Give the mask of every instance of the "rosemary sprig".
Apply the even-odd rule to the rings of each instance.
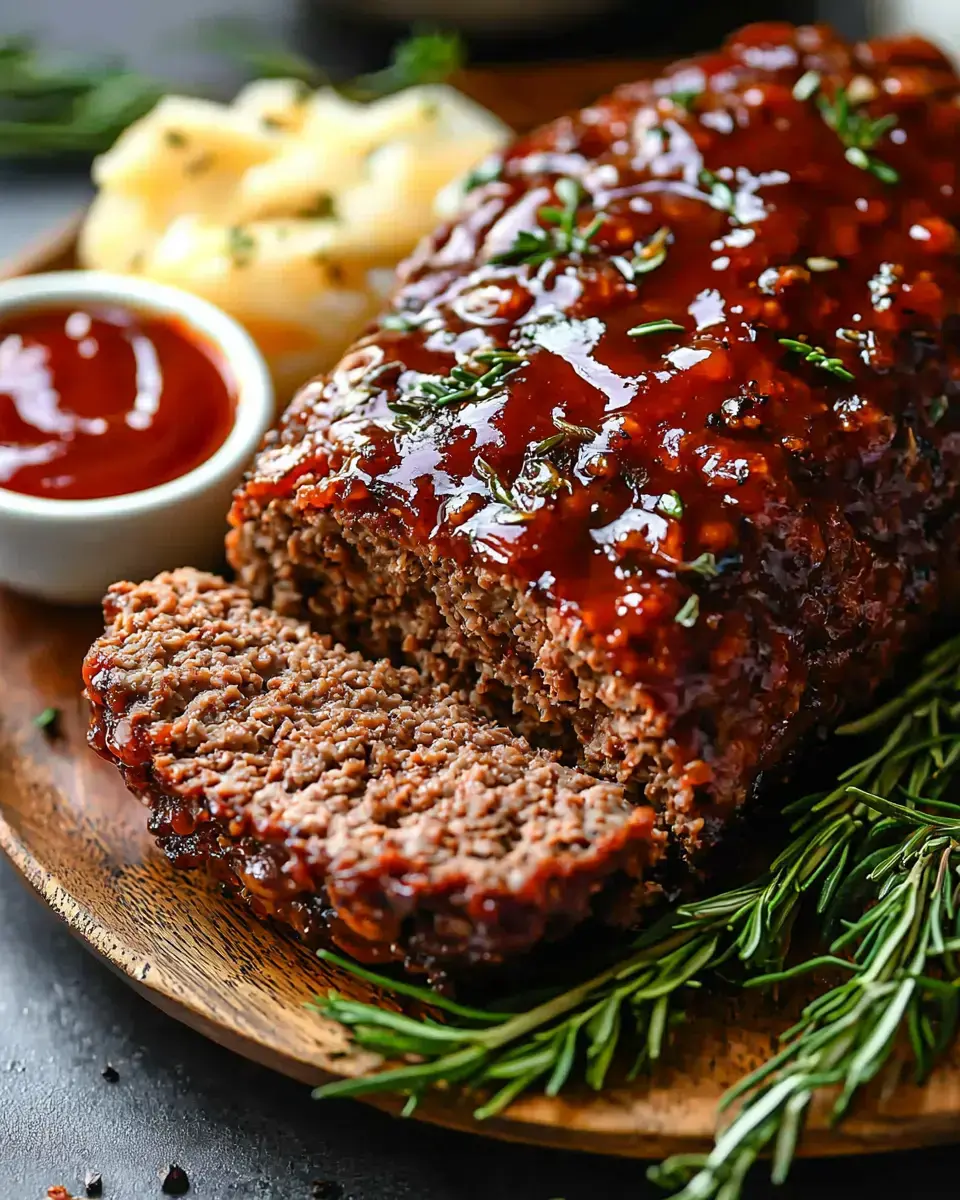
[[[538,227],[532,230],[522,230],[517,233],[513,245],[508,249],[491,257],[492,264],[515,265],[525,264],[535,266],[557,257],[575,254],[586,254],[593,249],[590,243],[606,219],[604,213],[598,213],[586,227],[580,228],[577,223],[577,212],[586,194],[577,179],[561,176],[554,184],[554,191],[562,207],[547,205],[538,209],[538,219],[550,228]]]
[[[906,1031],[914,1059],[916,1080],[921,1083],[954,1039],[960,1015],[960,980],[952,957],[960,943],[960,806],[940,803],[937,814],[901,805],[857,789],[852,790],[872,812],[872,833],[825,918],[838,932],[824,956],[746,982],[755,987],[780,983],[819,967],[835,967],[850,974],[805,1007],[797,1024],[784,1035],[785,1047],[726,1094],[721,1108],[743,1101],[735,1117],[718,1137],[712,1153],[700,1160],[688,1155],[666,1162],[650,1173],[653,1180],[671,1188],[684,1184],[674,1200],[705,1200],[728,1195],[762,1153],[772,1151],[771,1182],[782,1183],[789,1170],[811,1101],[820,1088],[840,1087],[830,1115],[834,1123],[844,1118],[855,1095],[891,1062],[902,1032]],[[853,909],[852,920],[843,920],[848,907]]]
[[[899,182],[899,174],[895,169],[869,153],[886,133],[898,123],[894,113],[873,119],[860,109],[851,98],[848,89],[842,86],[837,87],[831,100],[821,91],[821,77],[817,71],[807,71],[798,80],[792,91],[796,100],[805,101],[816,95],[816,103],[823,120],[837,135],[845,148],[845,158],[853,165],[872,174],[884,183],[893,184]]]
[[[463,364],[454,367],[446,377],[423,375],[407,390],[386,403],[394,415],[396,427],[406,432],[434,418],[442,410],[469,402],[485,399],[509,376],[526,362],[520,353],[502,348],[474,351],[470,360],[479,366],[473,369]]]
[[[854,374],[844,367],[841,359],[834,357],[828,357],[822,347],[813,346],[801,340],[789,338],[779,338],[778,343],[791,350],[803,355],[804,360],[844,380],[851,381],[855,379]]]
[[[318,1010],[350,1027],[358,1043],[402,1062],[374,1075],[336,1081],[317,1090],[316,1096],[355,1095],[395,1090],[409,1095],[411,1106],[429,1086],[458,1083],[485,1094],[475,1113],[479,1120],[497,1113],[523,1092],[536,1086],[553,1096],[575,1077],[602,1088],[617,1051],[631,1044],[635,1055],[633,1073],[661,1058],[670,1026],[682,1010],[683,995],[721,967],[738,965],[745,978],[781,974],[791,930],[802,903],[809,898],[821,914],[849,914],[858,886],[872,887],[879,851],[893,869],[918,870],[919,842],[895,860],[896,840],[889,796],[927,794],[929,806],[942,804],[942,792],[960,774],[960,637],[928,656],[923,674],[896,698],[839,732],[867,739],[868,754],[837,777],[832,791],[808,795],[787,808],[791,839],[766,873],[749,885],[674,910],[643,935],[619,961],[532,1007],[452,1013],[455,1023],[428,1016],[417,1019],[345,998],[333,990],[315,1003]],[[734,1140],[718,1141],[723,1150],[722,1171],[714,1157],[711,1167],[726,1200],[736,1200],[737,1182],[752,1161],[753,1142],[743,1140],[756,1126],[744,1121]],[[758,1151],[786,1127],[780,1161],[785,1163],[804,1110],[788,1105],[764,1115],[766,1138]],[[363,979],[449,1013],[449,1003],[423,988],[363,972]],[[942,919],[928,945],[960,950],[960,929],[944,938]],[[713,1176],[685,1193],[685,1200],[715,1195]],[[929,1061],[940,1051],[942,1038],[921,1032]],[[842,1011],[833,1007],[814,1010],[817,1021],[840,1020]],[[662,1178],[676,1180],[680,1165],[675,1160]],[[818,1086],[818,1076],[807,1075],[809,1089]],[[337,958],[338,964],[356,973],[358,969]]]

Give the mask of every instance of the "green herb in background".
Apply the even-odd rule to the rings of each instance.
[[[161,83],[126,70],[122,66],[84,64],[74,59],[41,54],[33,42],[24,38],[12,38],[0,41],[0,157],[17,158],[70,153],[92,155],[109,147],[129,124],[151,110],[166,89]]]
[[[922,1079],[952,1042],[960,1009],[960,808],[944,798],[960,777],[960,637],[926,657],[920,676],[892,701],[837,732],[856,739],[867,755],[838,775],[832,791],[811,794],[787,807],[790,840],[766,873],[752,884],[671,911],[608,968],[536,1004],[507,1012],[459,1005],[406,981],[387,979],[325,952],[323,957],[388,991],[415,998],[435,1014],[416,1018],[344,998],[333,989],[314,1003],[317,1010],[349,1027],[357,1043],[400,1062],[375,1075],[337,1081],[316,1090],[317,1097],[391,1091],[407,1094],[410,1113],[427,1087],[457,1084],[479,1094],[475,1117],[487,1119],[530,1088],[554,1095],[573,1081],[601,1089],[616,1054],[632,1049],[634,1075],[662,1057],[670,1028],[681,1020],[688,991],[723,975],[748,987],[770,985],[825,966],[843,973],[840,982],[808,1005],[779,1053],[735,1088],[723,1103],[740,1105],[708,1156],[677,1156],[651,1172],[655,1181],[680,1190],[682,1200],[737,1200],[746,1174],[761,1152],[772,1151],[772,1178],[786,1177],[813,1097],[822,1088],[841,1085],[833,1116],[841,1120],[858,1090],[876,1076],[905,1038]],[[794,922],[804,909],[816,915],[824,937],[824,951],[790,969],[784,966]]]
[[[0,39],[0,158],[22,158],[72,154],[89,157],[107,150],[130,124],[147,113],[172,86],[168,83],[139,74],[117,63],[98,63],[45,53],[29,38]],[[390,67],[337,86],[342,93],[354,99],[371,100],[417,84],[440,82],[463,64],[463,48],[457,36],[421,30],[395,47]],[[330,82],[324,71],[297,53],[268,45],[244,23],[225,22],[204,31],[201,46],[238,62],[256,76],[294,78],[314,88]]]

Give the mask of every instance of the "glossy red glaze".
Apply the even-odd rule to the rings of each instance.
[[[234,421],[236,387],[226,363],[198,334],[174,318],[149,316],[120,307],[62,306],[23,312],[0,320],[0,487],[25,494],[56,499],[89,499],[133,493],[182,476],[208,459],[224,443]]]
[[[481,560],[528,587],[606,650],[613,674],[643,683],[673,712],[700,709],[703,732],[728,744],[731,776],[757,761],[801,705],[829,717],[840,690],[852,691],[863,640],[877,639],[862,695],[877,682],[878,661],[897,652],[908,615],[934,606],[939,534],[958,476],[955,324],[960,294],[955,223],[960,215],[960,111],[957,76],[940,52],[916,39],[848,46],[820,27],[757,25],[735,34],[719,53],[675,65],[659,80],[634,84],[515,143],[499,178],[472,192],[458,222],[439,231],[407,264],[393,307],[418,322],[410,333],[379,329],[360,342],[331,375],[304,390],[246,488],[257,502],[293,493],[300,508],[327,507],[432,555]],[[524,364],[482,399],[452,407],[410,431],[391,408],[426,373],[441,376],[490,345],[520,350]],[[577,226],[605,216],[589,248],[536,266],[496,264],[520,231],[541,228],[559,177],[574,177],[585,189]],[[861,114],[896,117],[869,152],[900,176],[893,184],[852,163],[812,97],[795,98],[794,85],[810,69],[821,73],[820,93],[829,99],[848,86]],[[547,454],[563,483],[545,495],[538,443],[556,433],[555,415],[595,431],[592,440],[568,439]],[[618,266],[664,226],[672,232],[663,265],[630,281]],[[778,338],[805,339],[839,361],[841,378],[780,344]],[[495,497],[479,455],[532,516],[522,520]],[[631,337],[630,328],[665,317],[683,330]],[[688,566],[707,552],[720,572],[706,579]]]

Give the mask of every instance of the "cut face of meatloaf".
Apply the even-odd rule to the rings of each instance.
[[[151,829],[170,858],[183,867],[207,862],[222,879],[241,888],[258,912],[282,918],[315,941],[322,932],[361,958],[402,958],[422,964],[494,962],[567,930],[618,889],[621,914],[643,898],[636,882],[660,852],[651,809],[629,803],[621,786],[591,778],[482,717],[446,685],[428,686],[415,669],[365,660],[297,622],[253,606],[247,591],[186,568],[142,584],[117,583],[104,601],[108,629],[87,654],[83,675],[93,711],[91,742],[104,757],[119,764],[128,786],[152,808]]]
[[[574,733],[585,768],[646,795],[689,848],[703,842],[804,735],[864,701],[955,594],[960,427],[957,410],[960,111],[957,76],[938,50],[914,38],[848,46],[824,28],[749,26],[714,54],[682,63],[519,140],[466,198],[460,218],[427,240],[403,269],[391,310],[329,375],[306,386],[264,448],[233,506],[229,557],[255,597],[378,653],[402,653],[435,676],[467,681],[480,703],[506,697],[533,740]]]

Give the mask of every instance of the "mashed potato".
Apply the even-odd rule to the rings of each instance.
[[[436,222],[435,198],[442,189],[448,210],[452,183],[505,142],[510,131],[490,113],[446,85],[417,86],[370,104],[353,103],[329,88],[310,94],[293,81],[265,80],[249,85],[231,105],[170,95],[127,131],[93,166],[98,192],[81,234],[80,259],[88,267],[140,274],[201,294],[241,320],[266,354],[282,401],[310,375],[330,365],[353,336],[375,315],[392,283],[393,267]]]

